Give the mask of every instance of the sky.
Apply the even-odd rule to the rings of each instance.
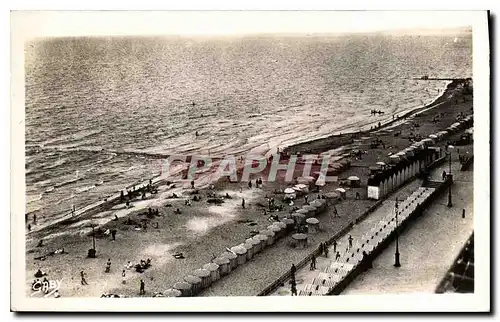
[[[342,11],[259,11],[192,11],[188,12],[166,11],[65,11],[33,12],[13,12],[11,18],[12,29],[15,34],[28,38],[51,36],[86,36],[109,35],[232,35],[270,33],[361,33],[407,29],[419,32],[423,29],[443,29],[469,26],[474,16],[485,14],[479,11],[474,12],[458,11],[405,11]]]

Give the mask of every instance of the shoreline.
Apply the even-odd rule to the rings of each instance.
[[[286,146],[280,149],[286,153],[309,152],[307,153],[322,152],[334,149],[346,150],[349,145],[353,143],[353,137],[367,136],[376,132],[398,126],[409,118],[436,107],[449,100],[448,95],[454,93],[454,90],[463,83],[464,79],[457,79],[448,83],[440,95],[432,102],[426,105],[411,109],[398,117],[381,124],[381,126],[372,129],[353,132],[347,132],[339,134],[333,134],[326,137],[311,140]],[[70,211],[63,214],[57,219],[33,228],[27,235],[31,235],[36,232],[39,233],[58,225],[84,218],[98,213],[104,211],[113,209],[120,197],[120,191],[118,191],[102,199],[86,205],[75,210],[74,216]],[[134,187],[141,187],[147,184],[151,180],[157,187],[169,180],[173,183],[185,183],[187,180],[176,178],[164,178],[161,173],[143,181],[139,181],[125,186],[124,190]],[[201,185],[197,184],[197,189],[206,189],[211,184],[216,184],[225,177],[213,179]],[[168,158],[169,155],[156,154],[156,158]],[[185,163],[186,165],[192,160],[189,155]],[[211,170],[207,175],[211,177],[215,173]],[[198,179],[207,179],[203,176],[194,179],[195,183]],[[181,192],[177,189],[171,193]],[[339,159],[344,158],[340,155]],[[238,166],[237,171],[241,170]],[[218,156],[213,159],[219,159]],[[28,215],[32,213],[25,213]]]

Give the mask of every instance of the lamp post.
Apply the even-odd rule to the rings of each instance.
[[[449,171],[448,175],[450,179],[452,178],[451,169],[451,149],[453,149],[453,146],[450,145],[448,148],[449,166]],[[452,207],[453,206],[452,201],[451,187],[451,183],[449,184],[448,197],[448,202],[447,206],[450,207]]]
[[[395,209],[396,231],[396,245],[395,258],[395,262],[394,267],[399,267],[401,266],[400,262],[399,243],[398,221],[398,200],[396,199]]]

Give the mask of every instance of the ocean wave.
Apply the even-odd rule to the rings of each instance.
[[[37,195],[27,195],[26,198],[26,203],[28,204],[41,200],[43,196],[41,195],[43,194],[39,194]]]
[[[88,191],[92,189],[96,188],[96,185],[89,185],[91,186],[86,186],[74,189],[77,194]]]
[[[83,178],[77,178],[69,180],[68,180],[57,184],[53,187],[58,188],[65,186],[79,181],[85,179]]]

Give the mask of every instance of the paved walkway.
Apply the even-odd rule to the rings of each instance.
[[[374,212],[367,216],[363,221],[356,225],[348,232],[337,241],[337,246],[329,246],[329,258],[323,256],[316,258],[316,270],[310,270],[309,264],[297,271],[296,276],[297,290],[299,295],[319,295],[324,294],[335,284],[352,269],[354,263],[362,259],[362,250],[366,249],[368,253],[376,245],[384,238],[395,228],[394,211],[396,198],[400,201],[399,208],[402,211],[400,220],[403,220],[414,208],[418,202],[430,194],[433,189],[428,189],[420,188],[422,181],[416,180],[393,194],[378,207]],[[443,169],[448,172],[449,163],[445,163],[432,171],[430,176],[430,180],[441,181]],[[290,286],[290,279],[284,285],[276,290],[272,295],[291,295]],[[454,160],[452,163],[452,173],[457,173],[460,167],[460,163]],[[352,248],[349,247],[349,236],[352,236]],[[336,258],[336,251],[340,252],[340,258]],[[371,236],[375,237],[375,241],[371,241]],[[388,223],[388,227],[383,226]],[[381,234],[375,235],[376,232]],[[360,251],[356,252],[359,247]],[[409,208],[405,208],[408,204]]]
[[[434,292],[436,287],[444,276],[473,230],[474,226],[473,201],[473,171],[454,172],[455,182],[452,187],[452,194],[453,208],[446,207],[448,194],[444,193],[425,211],[423,216],[404,232],[400,236],[399,243],[400,249],[401,267],[396,269],[393,265],[394,261],[395,244],[393,243],[374,260],[372,269],[361,275],[348,286],[342,294],[396,293],[415,292]],[[466,217],[462,219],[462,209],[466,209]]]

